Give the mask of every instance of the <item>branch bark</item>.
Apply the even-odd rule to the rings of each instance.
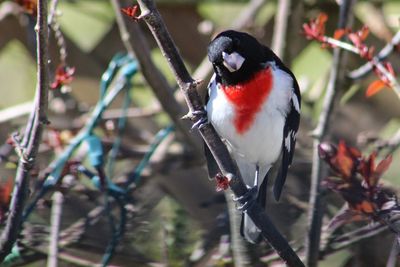
[[[167,60],[181,90],[185,97],[186,102],[189,108],[189,115],[193,121],[198,121],[205,112],[203,106],[203,104],[196,90],[198,83],[191,78],[175,45],[171,38],[153,1],[149,0],[139,0],[138,2],[142,11],[141,17],[147,24],[161,49],[163,55]],[[200,133],[216,160],[221,171],[230,181],[230,187],[234,194],[240,198],[249,192],[240,175],[235,163],[230,156],[228,151],[211,124],[203,124],[199,129]],[[243,200],[238,203],[244,205],[248,205],[245,211],[261,230],[263,236],[278,252],[281,257],[290,266],[304,266],[300,259],[287,242],[274,226],[262,208],[255,202],[249,203]]]
[[[59,241],[61,221],[62,209],[63,202],[64,198],[62,193],[58,191],[55,191],[52,197],[51,220],[51,227],[49,244],[48,257],[47,267],[57,267],[58,265]]]
[[[322,192],[320,185],[322,178],[326,172],[318,155],[318,146],[322,140],[326,137],[327,133],[328,123],[332,113],[339,86],[344,77],[343,72],[339,71],[342,69],[342,53],[340,48],[335,48],[330,77],[327,87],[323,103],[323,108],[319,117],[317,126],[313,133],[314,138],[313,147],[313,160],[311,178],[311,184],[309,204],[310,208],[308,216],[308,225],[309,229],[305,244],[306,252],[306,261],[308,267],[318,267],[320,239],[321,235],[322,220],[324,211],[324,207],[321,194]],[[340,9],[340,16],[338,26],[338,28],[344,28],[348,26],[348,23],[352,15],[352,7],[356,0],[347,0],[342,2]]]
[[[377,57],[378,61],[384,60],[386,58],[397,48],[400,43],[400,31],[398,31],[392,39],[390,43],[389,43],[378,53]],[[352,79],[359,79],[365,76],[370,72],[373,70],[373,65],[371,62],[367,62],[367,63],[356,69],[348,73],[348,77]]]
[[[285,52],[286,40],[287,29],[289,17],[291,2],[291,0],[280,0],[282,1],[278,1],[277,13],[275,17],[274,31],[271,48],[279,58],[283,59],[284,53]]]
[[[37,46],[37,85],[35,99],[35,105],[27,125],[26,130],[22,144],[26,144],[26,147],[20,147],[21,153],[15,179],[15,186],[13,191],[9,214],[7,220],[6,225],[0,237],[0,263],[9,254],[16,240],[20,230],[22,222],[22,212],[27,196],[29,178],[29,174],[34,165],[44,126],[48,123],[46,113],[48,101],[48,90],[49,86],[48,77],[48,51],[47,38],[48,34],[47,23],[47,0],[38,0],[37,7],[37,24],[35,28],[36,32]],[[15,144],[18,146],[21,144]]]

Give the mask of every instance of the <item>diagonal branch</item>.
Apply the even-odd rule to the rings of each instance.
[[[389,43],[380,51],[376,57],[377,62],[383,60],[389,56],[393,51],[394,50],[399,49],[400,39],[400,31],[398,31],[392,39],[390,43]],[[356,69],[348,73],[348,77],[352,79],[359,79],[363,77],[373,70],[373,66],[374,66],[372,62],[367,62],[367,63]]]
[[[6,225],[0,237],[0,263],[4,260],[5,256],[9,254],[16,240],[20,230],[22,222],[22,212],[27,197],[29,180],[29,174],[34,165],[37,153],[41,139],[44,126],[48,123],[46,114],[48,98],[48,90],[49,86],[48,79],[48,66],[47,23],[47,0],[38,0],[37,7],[37,24],[35,28],[37,38],[37,84],[34,109],[32,112],[26,128],[28,128],[21,143],[26,145],[26,147],[20,147],[21,153],[15,179],[15,185],[12,197],[9,214],[7,220]],[[22,144],[15,144],[18,146]]]
[[[275,17],[274,31],[271,48],[276,54],[280,59],[284,58],[284,54],[286,43],[287,26],[288,24],[290,12],[291,1],[289,0],[280,0],[282,1],[278,1],[277,13]]]
[[[171,38],[153,1],[149,0],[139,0],[138,2],[142,11],[141,18],[144,19],[156,40],[164,56],[167,60],[174,74],[178,84],[183,93],[190,112],[189,115],[193,121],[197,121],[201,119],[201,114],[205,113],[202,102],[196,89],[199,84],[191,78],[175,45]],[[236,197],[243,197],[248,191],[233,160],[230,156],[228,151],[211,124],[205,123],[198,130],[215,158],[221,171],[230,181],[230,187]],[[257,227],[261,229],[263,237],[275,248],[280,256],[290,266],[304,266],[296,254],[283,237],[274,226],[265,212],[255,201],[248,206],[249,202],[242,200],[243,204],[239,199],[239,204],[247,205],[245,211],[255,223]]]

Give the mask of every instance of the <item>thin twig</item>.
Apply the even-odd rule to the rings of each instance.
[[[24,103],[13,106],[12,107],[6,108],[0,111],[0,124],[9,121],[13,120],[20,117],[28,115],[32,110],[34,106],[34,102],[33,101],[29,101]]]
[[[171,38],[159,13],[155,6],[154,2],[150,0],[138,0],[142,13],[140,17],[144,19],[161,49],[163,55],[167,60],[181,90],[185,97],[190,113],[189,115],[193,121],[198,121],[205,112],[200,98],[196,89],[198,84],[191,78],[175,45]],[[243,181],[235,163],[232,159],[226,147],[217,134],[211,124],[203,124],[199,129],[200,133],[216,160],[221,171],[230,181],[230,187],[235,195],[240,199],[249,191]],[[282,258],[290,266],[304,266],[300,259],[287,242],[274,226],[265,212],[255,201],[254,204],[247,206],[245,211],[261,231],[263,236],[278,252]],[[242,205],[249,202],[243,201]]]
[[[61,220],[63,200],[63,195],[60,191],[55,191],[52,198],[51,219],[51,223],[49,249],[47,267],[57,267],[58,263],[58,257],[59,235]]]
[[[253,263],[248,243],[242,238],[240,234],[240,230],[241,214],[237,211],[235,203],[233,200],[230,192],[226,191],[225,194],[225,199],[226,199],[229,216],[230,233],[231,250],[232,250],[234,266],[237,267],[249,266],[254,265],[254,261]]]
[[[47,0],[38,0],[37,5],[37,24],[35,28],[37,39],[37,86],[35,100],[35,106],[30,119],[26,128],[31,130],[24,135],[23,143],[28,145],[23,148],[23,152],[22,156],[19,160],[15,181],[15,185],[12,197],[9,214],[7,220],[6,225],[0,237],[0,263],[4,260],[5,256],[9,254],[13,245],[16,240],[20,230],[22,221],[22,213],[26,200],[29,181],[29,171],[33,168],[42,135],[43,127],[48,123],[46,115],[48,100],[48,90],[49,86],[48,79],[48,71],[47,18]]]
[[[380,56],[375,56],[370,59],[368,59],[369,64],[371,64],[371,68],[376,70],[376,72],[381,74],[387,81],[388,86],[389,86],[394,89],[394,91],[398,96],[400,99],[400,85],[397,80],[395,76],[386,68],[379,57]],[[339,40],[326,36],[325,35],[322,39],[322,43],[328,44],[334,47],[339,47],[355,54],[361,55],[362,53],[359,48],[349,43],[343,42]]]
[[[397,238],[398,237],[395,237],[393,242],[392,246],[387,262],[386,267],[395,267],[397,262],[397,258],[399,253],[399,244]]]
[[[319,247],[321,234],[322,220],[324,211],[321,195],[322,191],[320,185],[324,172],[318,153],[318,146],[327,133],[328,122],[332,113],[334,102],[336,98],[338,90],[338,86],[343,78],[340,72],[342,63],[341,48],[335,48],[330,77],[323,103],[323,108],[319,117],[317,126],[313,133],[314,137],[313,148],[313,161],[311,177],[311,181],[310,198],[309,202],[310,208],[308,218],[308,222],[309,230],[305,245],[306,251],[306,258],[307,266],[314,267],[318,265],[319,253]],[[340,8],[340,19],[338,24],[338,28],[345,28],[352,15],[352,7],[356,0],[348,0],[346,1],[342,1]]]
[[[332,239],[328,246],[320,253],[322,257],[333,253],[360,241],[367,238],[374,236],[386,230],[387,230],[387,226],[379,223],[373,223],[368,225],[350,232],[343,234]]]
[[[274,31],[271,48],[275,53],[276,55],[282,59],[283,59],[285,50],[286,43],[287,25],[288,23],[290,10],[291,0],[280,0],[282,1],[278,1],[277,14],[276,12],[275,18]]]
[[[391,154],[397,149],[400,147],[400,128],[390,139],[386,140],[381,140],[376,142],[376,146],[378,150],[379,151],[387,148],[386,155],[390,155]]]
[[[392,39],[390,43],[389,43],[380,51],[376,57],[379,61],[381,61],[388,57],[395,49],[399,49],[398,47],[400,43],[400,31],[398,31]],[[367,62],[367,63],[356,69],[348,73],[347,76],[352,79],[359,79],[363,77],[373,70],[373,65],[371,62]]]
[[[52,25],[54,21],[56,15],[57,9],[57,7],[59,0],[51,0],[49,13],[48,16],[48,25]]]

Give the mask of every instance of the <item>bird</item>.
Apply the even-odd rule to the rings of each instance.
[[[263,45],[254,37],[247,33],[230,30],[219,33],[209,44],[207,50],[209,60],[213,67],[214,73],[209,83],[206,103],[207,121],[212,124],[216,131],[228,148],[231,156],[235,159],[243,180],[248,188],[255,188],[257,202],[265,209],[266,204],[267,182],[271,176],[275,177],[273,192],[275,199],[279,200],[286,178],[288,169],[292,162],[300,120],[301,99],[299,86],[293,73],[269,47]],[[258,243],[261,239],[261,232],[247,214],[243,212],[242,216],[241,231],[242,236],[251,243]],[[209,149],[205,145],[205,153],[210,178],[220,173],[218,166]]]

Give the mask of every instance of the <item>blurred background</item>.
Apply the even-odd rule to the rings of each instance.
[[[110,264],[116,266],[233,266],[229,242],[229,223],[224,194],[216,191],[214,181],[208,179],[205,163],[184,140],[181,132],[177,131],[164,138],[141,174],[141,180],[134,183],[130,200],[125,203],[127,213],[126,228]],[[75,68],[72,82],[59,90],[52,90],[49,105],[49,119],[51,123],[44,135],[36,168],[31,180],[31,195],[35,195],[49,165],[63,150],[86,123],[94,106],[99,100],[99,87],[102,76],[115,54],[126,51],[122,41],[113,6],[107,0],[60,0],[57,6],[56,20],[65,41],[67,65]],[[311,168],[312,142],[311,132],[315,126],[319,116],[332,62],[332,50],[321,47],[319,43],[307,40],[302,33],[302,25],[322,12],[328,15],[326,34],[332,36],[336,28],[340,1],[326,0],[291,1],[284,49],[282,59],[293,71],[300,85],[302,94],[302,118],[295,158],[280,203],[269,200],[267,209],[274,222],[295,247],[301,247],[305,237]],[[42,266],[46,264],[52,192],[61,191],[64,198],[61,228],[62,250],[58,266],[92,266],[100,262],[113,235],[112,224],[107,216],[98,209],[104,206],[102,194],[81,171],[70,171],[57,187],[40,199],[25,224],[19,240],[20,256],[0,266]],[[220,31],[237,27],[252,34],[264,44],[271,47],[277,15],[278,1],[157,0],[157,6],[188,68],[196,79],[203,79],[202,94],[210,76],[209,65],[200,65],[206,56],[207,45],[214,35]],[[16,131],[22,132],[32,107],[36,83],[35,17],[25,11],[13,1],[1,1],[0,7],[0,143],[5,144],[10,134]],[[123,135],[118,130],[118,119],[121,115],[124,98],[119,96],[105,112],[95,131],[101,139],[105,153],[109,151],[116,139],[120,138],[121,146],[116,159],[112,179],[117,184],[123,184],[149,150],[157,132],[172,123],[140,71],[132,78],[131,102]],[[375,78],[372,73],[362,79],[343,82],[329,127],[328,141],[336,143],[343,140],[367,153],[398,133],[400,126],[400,110],[399,99],[391,89],[386,89],[367,99],[364,91]],[[370,28],[370,34],[366,42],[378,51],[391,41],[400,26],[400,0],[357,1],[353,9],[353,29],[358,29],[365,25]],[[393,239],[388,230],[329,254],[322,258],[320,266],[385,266]],[[138,22],[157,67],[165,76],[172,89],[177,89],[173,75],[144,22]],[[14,176],[17,157],[9,147],[1,146],[9,152],[1,154],[0,183],[5,189]],[[393,163],[384,177],[384,183],[395,191],[399,189],[400,153],[395,149]],[[57,44],[58,39],[51,32],[49,42],[51,82],[59,62],[60,48]],[[327,220],[343,205],[340,198],[327,191]],[[258,266],[271,266],[271,250],[266,244],[255,250],[262,256]],[[346,72],[360,67],[366,61],[355,55],[348,55],[344,66]],[[399,45],[388,59],[398,74],[400,68]],[[81,148],[73,154],[73,159],[87,165],[85,148]],[[120,219],[117,206],[112,206],[110,212],[118,223]],[[122,7],[131,6],[131,1],[122,2]],[[257,9],[249,8],[255,1]],[[246,17],[245,10],[249,10],[251,15]]]

